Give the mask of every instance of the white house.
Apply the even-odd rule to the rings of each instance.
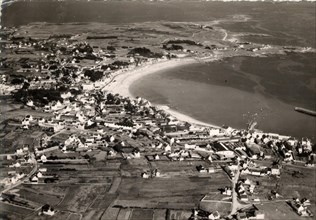
[[[31,182],[36,183],[38,183],[38,177],[34,175],[31,179]]]
[[[53,216],[55,213],[54,209],[50,206],[48,205],[44,205],[42,208],[42,212],[44,215]]]
[[[149,178],[149,173],[148,175],[145,171],[143,174],[142,172],[142,176],[141,174],[142,178],[147,179]]]
[[[135,158],[140,158],[140,152],[138,151],[137,151],[133,152],[134,159]]]
[[[34,102],[32,100],[28,100],[26,104],[27,106],[32,107],[34,106]]]
[[[88,90],[89,91],[94,89],[94,85],[92,84],[82,84],[83,90]]]
[[[171,146],[169,145],[168,144],[165,148],[165,152],[171,152]]]
[[[274,175],[280,175],[280,169],[276,167],[272,167],[274,168],[271,168],[271,174]]]
[[[47,161],[47,157],[43,154],[40,159],[41,161],[45,163]]]

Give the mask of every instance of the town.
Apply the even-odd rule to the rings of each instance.
[[[175,117],[141,97],[131,98],[111,93],[108,88],[118,75],[134,69],[169,60],[190,58],[204,62],[237,55],[262,56],[268,54],[292,52],[309,52],[312,48],[270,46],[223,39],[224,30],[214,25],[185,23],[163,23],[120,27],[110,26],[107,35],[101,31],[93,35],[76,33],[76,24],[63,27],[75,33],[49,34],[55,25],[45,26],[38,24],[21,28],[2,28],[1,50],[6,56],[1,58],[1,82],[0,86],[1,102],[1,197],[0,213],[4,219],[126,219],[279,219],[289,219],[312,218],[315,213],[315,144],[307,138],[301,139],[257,130],[251,126],[240,130],[229,127],[213,127],[180,121]],[[212,34],[214,39],[209,45],[200,44],[202,33],[193,39],[189,36],[198,30]],[[185,37],[179,29],[186,27]],[[89,25],[81,28],[89,30]]]

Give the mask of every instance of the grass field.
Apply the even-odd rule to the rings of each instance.
[[[153,216],[154,210],[146,209],[148,210],[144,209],[134,209],[132,213],[132,215],[130,219],[131,220],[145,220],[149,219],[148,220],[153,218]]]
[[[39,193],[43,193],[51,195],[60,196],[64,196],[66,194],[67,190],[68,187],[66,186],[53,185],[49,184],[50,185],[43,184],[39,185],[29,184],[25,184],[21,185],[25,188],[27,188],[29,190],[35,191]]]
[[[169,210],[169,215],[167,216],[167,220],[180,220],[189,219],[192,214],[192,211],[187,211],[173,210]]]
[[[151,197],[158,197],[167,196],[171,197],[175,195],[187,195],[185,196],[207,194],[211,192],[218,192],[218,189],[231,184],[224,173],[217,173],[211,175],[208,177],[194,177],[178,176],[170,178],[161,178],[159,177],[151,179],[133,178],[122,178],[121,186],[118,191],[122,197],[126,196]]]
[[[5,216],[12,216],[8,219],[16,219],[14,218],[20,219],[24,219],[22,218],[33,213],[34,211],[35,210],[23,208],[18,206],[14,206],[10,204],[6,203],[0,202],[0,213]],[[5,217],[4,218],[5,220]]]
[[[231,203],[221,202],[212,201],[209,201],[205,202],[201,202],[199,208],[205,211],[212,212],[218,211],[222,216],[224,215],[228,215],[230,213],[231,209]]]
[[[17,192],[20,196],[21,198],[34,202],[39,203],[43,205],[45,204],[49,204],[53,206],[57,205],[61,200],[61,196],[58,196],[40,192],[33,191],[23,187],[23,188],[21,189]]]
[[[103,212],[105,211],[101,210],[92,209],[84,213],[83,218],[82,216],[82,220],[99,220],[103,214]]]
[[[102,193],[103,186],[97,185],[98,186],[92,185],[72,185],[74,186],[70,186],[66,195],[62,202],[58,205],[58,208],[63,210],[67,210],[77,212],[83,212],[87,210],[87,209],[96,198],[98,194]]]
[[[49,219],[64,220],[79,220],[79,215],[73,214],[67,211],[58,211],[57,213],[56,211],[53,217],[49,217],[46,215],[39,215],[38,212],[36,212],[29,216],[25,218],[22,219],[25,220],[45,220]]]
[[[104,213],[101,218],[101,220],[116,220],[117,217],[120,211],[120,209],[119,208],[115,208],[109,207]]]
[[[257,205],[257,208],[265,214],[265,219],[274,220],[296,220],[301,219],[292,209],[286,202],[275,202],[277,203],[271,202],[273,203],[266,203],[262,205]]]
[[[119,214],[118,212],[117,220],[129,220],[132,210],[130,209],[120,209]]]
[[[166,210],[164,209],[155,209],[153,215],[153,220],[165,220],[166,218]]]
[[[76,213],[72,213],[68,216],[67,220],[80,220],[80,215]]]
[[[104,195],[98,195],[94,202],[91,204],[90,208],[94,209],[105,210],[110,206],[112,202],[116,199],[117,195],[115,194],[108,194],[108,193]]]
[[[305,198],[309,199],[311,201],[311,205],[309,208],[315,216],[316,212],[316,194],[315,190],[316,186],[316,176],[315,169],[310,169],[303,167],[304,168],[291,167],[289,166],[284,168],[279,181],[278,182],[278,192],[286,198],[292,198],[296,197],[300,199]]]
[[[306,197],[312,200],[316,198],[316,194],[315,190],[316,186],[316,181],[315,183],[316,176],[315,169],[298,168],[294,167],[284,167],[283,172],[282,171],[280,180],[278,182],[279,187],[281,193],[282,191],[284,195],[287,195],[293,197]]]

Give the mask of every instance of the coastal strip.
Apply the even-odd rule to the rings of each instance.
[[[181,65],[186,65],[196,63],[199,61],[193,58],[183,58],[181,59],[177,59],[161,61],[156,63],[151,64],[147,64],[143,66],[135,68],[131,70],[119,73],[112,78],[111,82],[106,85],[103,89],[114,94],[118,94],[125,97],[129,97],[135,99],[135,98],[130,91],[130,86],[135,82],[144,76],[156,73],[160,71],[163,71],[174,68]],[[220,128],[220,126],[203,122],[193,118],[167,106],[158,105],[157,107],[163,110],[174,117],[181,121],[200,126],[204,126],[216,128]]]

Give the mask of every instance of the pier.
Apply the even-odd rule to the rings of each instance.
[[[295,111],[305,114],[315,117],[316,117],[316,111],[311,110],[299,107],[295,107]]]

